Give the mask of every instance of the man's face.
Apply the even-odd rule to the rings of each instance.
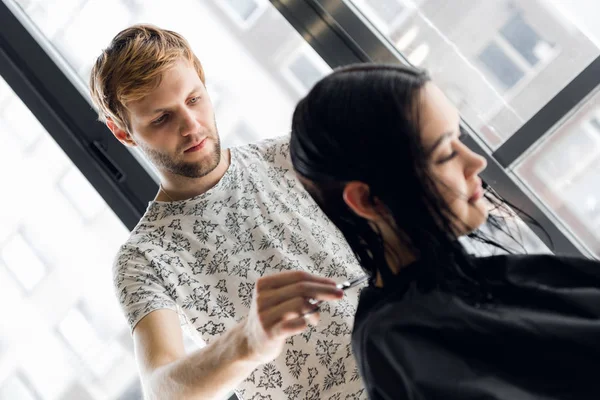
[[[127,104],[133,141],[142,151],[159,171],[191,178],[199,178],[213,171],[219,163],[221,155],[219,138],[212,105],[205,87],[192,64],[185,60],[181,60],[163,74],[160,85],[143,99]]]

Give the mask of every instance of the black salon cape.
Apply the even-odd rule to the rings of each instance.
[[[421,293],[411,279],[419,263],[408,266],[385,288],[367,287],[362,291],[356,315],[352,344],[370,399],[497,399],[510,400],[533,399],[600,399],[600,263],[596,261],[541,255],[501,256],[477,258],[473,261],[484,270],[500,299],[491,305],[469,304],[455,296],[438,290]]]

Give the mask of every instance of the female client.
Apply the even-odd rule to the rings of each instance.
[[[361,294],[353,335],[353,349],[371,399],[600,399],[600,262],[549,255],[500,255],[480,258],[467,254],[458,238],[464,235],[494,244],[477,229],[484,224],[498,221],[490,205],[506,209],[501,199],[490,190],[484,190],[479,174],[486,166],[485,159],[471,151],[461,140],[458,111],[423,71],[406,67],[365,64],[339,69],[318,83],[295,109],[290,146],[293,163],[301,182],[345,236],[371,281]]]

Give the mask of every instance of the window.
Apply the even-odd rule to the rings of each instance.
[[[47,268],[45,264],[37,253],[20,233],[16,233],[4,244],[1,254],[2,260],[21,286],[28,292],[31,292],[35,287],[47,274]]]
[[[462,116],[492,151],[499,147],[600,54],[598,38],[593,37],[596,25],[588,15],[598,14],[590,2],[542,0],[449,1],[439,0],[407,1],[343,0],[346,4],[382,35],[412,63],[429,71],[435,81],[457,105]]]
[[[24,146],[16,130],[0,130],[0,168],[4,171],[3,184],[12,190],[0,199],[0,313],[3,317],[0,342],[11,353],[2,353],[3,371],[0,386],[0,399],[88,399],[88,393],[96,393],[96,398],[116,399],[138,375],[131,347],[122,347],[118,338],[129,330],[117,304],[112,287],[111,267],[115,253],[128,234],[125,227],[84,178],[74,168],[71,162],[5,82],[0,78],[0,102],[13,105],[9,108],[0,108],[0,127],[13,122],[15,110],[19,110],[19,122],[15,128],[36,130],[36,138]]]
[[[6,99],[2,105],[5,117],[0,122],[0,130],[4,136],[11,136],[10,140],[15,142],[21,151],[26,151],[31,148],[44,132],[42,127],[36,120],[31,121],[27,118],[29,111],[20,101],[13,99]]]
[[[525,74],[506,54],[497,44],[491,43],[485,48],[479,56],[479,58],[482,62],[493,74],[503,86],[506,89],[513,87]]]
[[[59,181],[58,186],[59,190],[80,214],[84,222],[91,221],[96,217],[101,214],[106,205],[101,197],[94,189],[77,168],[71,167]]]
[[[240,16],[243,20],[247,20],[258,8],[258,3],[254,0],[225,0],[224,2]]]
[[[555,190],[559,191],[572,182],[574,176],[581,174],[582,171],[591,166],[600,154],[600,137],[590,121],[584,121],[578,127],[573,130],[572,134],[563,136],[555,139],[555,143],[547,148],[545,152],[539,156],[539,159],[534,169],[536,175],[547,185]]]
[[[96,376],[100,378],[106,375],[107,373],[122,356],[121,350],[115,341],[112,345],[102,340],[97,333],[99,329],[93,326],[78,306],[70,310],[58,324],[58,331],[68,345],[81,360],[84,366]]]
[[[590,124],[594,131],[594,133],[600,135],[600,121],[599,117],[592,117],[590,120]]]
[[[255,142],[260,139],[260,135],[256,132],[253,129],[249,124],[242,120],[237,125],[233,133],[232,137],[225,142],[224,140],[224,145],[228,147],[233,147],[241,145],[247,143]]]
[[[331,70],[316,54],[311,48],[305,48],[295,53],[289,63],[283,72],[298,93],[305,93],[312,88],[314,84]]]
[[[564,198],[568,207],[573,210],[580,220],[584,222],[588,229],[595,234],[595,239],[600,240],[600,185],[598,184],[600,175],[600,160],[597,159],[593,164],[574,179],[568,191],[564,192]]]
[[[117,400],[134,400],[141,399],[143,398],[143,394],[140,382],[137,380],[129,386],[119,397]]]
[[[387,34],[391,33],[409,17],[415,9],[415,5],[423,0],[355,0],[356,5],[362,10],[369,19],[382,33]]]
[[[13,400],[17,399],[22,400],[39,400],[39,397],[35,393],[30,387],[30,386],[19,373],[16,373],[0,383],[0,400]]]
[[[581,104],[576,112],[553,128],[540,145],[524,158],[515,168],[515,175],[548,210],[565,230],[576,237],[595,257],[600,257],[600,108],[600,87],[592,97]]]
[[[88,389],[84,385],[79,382],[75,382],[69,387],[65,390],[61,396],[61,400],[96,400],[97,396],[92,395]],[[142,399],[142,395],[134,399]],[[130,398],[126,400],[132,400],[135,398]]]
[[[405,51],[414,41],[416,39],[419,32],[419,27],[414,25],[404,32],[400,32],[392,38],[393,41],[396,47],[399,51]]]
[[[24,343],[17,344],[17,347],[22,349],[18,355],[19,360],[18,367],[26,378],[31,391],[39,394],[42,399],[49,399],[58,398],[70,385],[78,379],[79,371],[69,361],[68,356],[63,347],[56,337],[42,328],[42,329],[34,334],[30,333],[24,333],[22,338],[23,342],[28,341],[27,347],[23,347]],[[33,314],[37,317],[42,316]]]
[[[249,28],[256,19],[266,7],[265,0],[217,0],[216,3],[223,7],[224,10],[235,19],[242,28]]]
[[[548,57],[547,55],[552,46],[540,38],[538,34],[526,23],[521,14],[516,14],[500,31],[502,37],[509,42],[530,65],[534,66],[541,60]]]
[[[430,49],[429,45],[425,43],[422,43],[412,51],[408,55],[408,59],[411,64],[415,66],[419,66],[422,65],[429,53]]]
[[[501,88],[504,92],[516,85],[524,76],[536,74],[538,63],[547,62],[556,51],[550,44],[541,39],[538,35],[524,20],[520,13],[514,16],[501,28],[500,33],[482,52],[478,57],[498,81],[502,84]]]
[[[296,78],[300,81],[304,88],[310,88],[320,79],[322,75],[317,67],[313,64],[309,58],[302,54],[291,63],[289,67],[290,70]]]
[[[401,0],[365,0],[364,3],[369,7],[390,27],[394,21],[406,8],[403,4]]]

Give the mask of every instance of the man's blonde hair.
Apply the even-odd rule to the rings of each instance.
[[[132,26],[118,33],[98,58],[92,69],[89,83],[92,100],[98,109],[100,121],[106,122],[110,118],[120,128],[131,133],[131,128],[127,108],[127,104],[141,99],[159,86],[164,72],[169,69],[179,60],[183,59],[191,62],[203,83],[206,81],[201,63],[195,55],[186,39],[178,33],[162,29],[152,25],[142,24]]]

